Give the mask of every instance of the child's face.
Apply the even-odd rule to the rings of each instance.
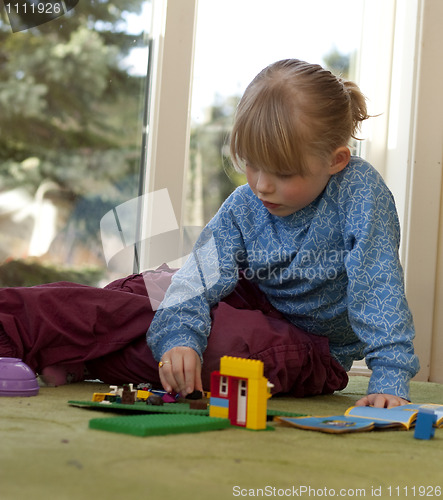
[[[248,164],[246,166],[246,175],[248,183],[252,190],[271,214],[278,216],[286,216],[295,213],[308,205],[316,199],[324,190],[331,176],[330,171],[324,161],[317,158],[312,157],[308,159],[309,174],[302,176],[298,174],[288,175],[283,175],[275,173],[269,173],[258,167]]]

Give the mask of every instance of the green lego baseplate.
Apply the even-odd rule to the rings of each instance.
[[[155,415],[140,415],[108,418],[92,419],[89,423],[89,428],[144,437],[146,436],[163,435],[183,433],[191,433],[207,431],[224,429],[231,426],[229,419],[210,417],[202,415],[176,414],[159,414]]]
[[[303,417],[307,416],[306,414],[296,413],[294,412],[271,409],[267,408],[267,420],[271,420],[275,417],[279,416],[294,417]]]
[[[133,404],[111,403],[104,403],[88,401],[68,401],[68,404],[72,406],[82,407],[86,407],[103,410],[122,412],[145,413],[187,414],[203,416],[209,416],[209,409],[191,409],[188,403],[165,403],[162,405],[149,405],[144,402],[136,402]]]

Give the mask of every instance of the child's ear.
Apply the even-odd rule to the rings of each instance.
[[[338,148],[333,152],[329,169],[331,175],[335,174],[341,171],[346,167],[350,160],[350,151],[348,147],[343,146]]]

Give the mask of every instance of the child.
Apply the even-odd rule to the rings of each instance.
[[[110,383],[160,381],[166,390],[185,393],[208,388],[210,373],[219,367],[220,356],[227,355],[262,359],[266,376],[274,386],[274,392],[300,396],[329,393],[345,388],[352,361],[364,358],[372,371],[368,394],[357,404],[393,407],[409,400],[409,380],[419,369],[413,349],[414,326],[404,293],[402,270],[398,258],[399,226],[392,196],[378,173],[364,160],[351,156],[347,145],[367,116],[365,100],[356,85],[339,79],[321,67],[296,60],[284,60],[265,68],[251,83],[240,101],[231,137],[231,152],[234,165],[245,170],[248,183],[234,191],[203,231],[189,259],[177,273],[166,267],[117,281],[102,289],[63,283],[23,289],[14,288],[0,290],[0,356],[19,356],[53,385],[83,379],[85,369],[89,375]]]
[[[231,138],[231,156],[236,167],[244,167],[248,184],[237,189],[226,201],[202,234],[193,256],[175,276],[165,298],[148,331],[147,339],[154,356],[160,361],[160,378],[165,390],[187,393],[201,388],[201,360],[211,329],[211,309],[236,288],[239,269],[245,278],[257,284],[272,306],[290,322],[306,332],[328,339],[331,358],[348,371],[354,360],[365,358],[372,371],[368,393],[358,404],[390,407],[405,404],[409,397],[409,380],[420,368],[413,349],[414,326],[404,293],[402,269],[398,258],[399,226],[392,196],[378,173],[362,159],[350,156],[348,144],[362,121],[368,118],[364,96],[355,84],[341,80],[319,66],[296,60],[284,60],[266,67],[250,84],[239,104]],[[288,342],[287,350],[298,342]]]

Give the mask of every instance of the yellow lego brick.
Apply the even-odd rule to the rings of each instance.
[[[224,407],[220,407],[212,405],[210,405],[209,410],[209,416],[211,417],[228,418],[229,413],[229,409]]]
[[[263,377],[264,369],[263,362],[259,360],[242,358],[227,356],[223,356],[220,361],[220,374],[230,376],[232,376],[249,379],[255,379]]]
[[[248,393],[247,416],[246,427],[248,428],[257,430],[266,428],[267,406],[268,393],[267,386],[267,381],[264,377],[259,380],[250,380],[248,387]]]
[[[104,399],[106,395],[105,393],[93,393],[92,401],[95,402],[100,402],[104,401]]]
[[[143,400],[149,399],[147,398],[152,395],[153,395],[153,393],[149,391],[143,390],[137,390],[137,395],[136,395],[138,399]]]

